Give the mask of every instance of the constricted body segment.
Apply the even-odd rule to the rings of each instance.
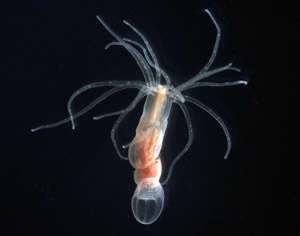
[[[152,163],[145,168],[143,169],[135,169],[134,174],[134,180],[137,185],[141,180],[148,178],[153,178],[158,180],[158,182],[161,175],[162,170],[162,166],[161,161],[159,157],[157,157]]]

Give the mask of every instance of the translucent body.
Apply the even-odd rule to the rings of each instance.
[[[148,178],[149,179],[144,179],[138,183],[137,187],[131,200],[132,211],[134,216],[137,221],[143,224],[152,224],[160,215],[163,209],[164,203],[164,192],[162,187],[160,183],[156,179]]]
[[[170,114],[171,102],[168,98],[166,93],[166,89],[162,86],[158,86],[158,87],[155,91],[154,95],[150,94],[148,95],[144,106],[143,113],[141,117],[138,125],[136,129],[136,134],[132,142],[130,143],[128,155],[131,165],[135,168],[141,169],[145,168],[153,162],[155,158],[159,155],[161,149],[165,131],[167,127],[169,114]]]
[[[145,82],[137,81],[105,81],[97,82],[84,86],[73,93],[67,104],[67,109],[69,117],[54,123],[40,126],[30,130],[33,132],[43,129],[55,127],[71,121],[72,129],[75,129],[74,119],[78,118],[93,108],[108,97],[113,95],[122,90],[127,89],[137,89],[138,92],[134,100],[124,109],[94,117],[93,120],[99,120],[105,117],[119,115],[111,130],[111,140],[119,157],[125,160],[129,160],[131,165],[135,168],[134,175],[134,180],[137,186],[131,201],[133,214],[137,221],[143,224],[151,224],[159,217],[163,209],[164,203],[164,192],[162,185],[168,183],[176,163],[187,151],[193,142],[193,129],[189,111],[185,103],[188,102],[202,109],[212,116],[220,125],[224,132],[227,143],[227,149],[223,159],[227,158],[231,149],[231,140],[229,132],[224,122],[213,110],[194,98],[184,94],[185,90],[202,87],[221,87],[237,85],[247,85],[247,80],[213,82],[201,81],[226,70],[241,71],[237,68],[233,67],[231,62],[219,68],[210,69],[216,57],[219,45],[221,34],[220,27],[208,9],[204,10],[211,19],[217,31],[217,34],[212,53],[206,65],[194,76],[176,87],[171,84],[171,79],[164,70],[160,67],[157,59],[149,43],[142,33],[126,21],[122,21],[133,30],[142,40],[143,44],[130,39],[120,37],[113,31],[106,24],[98,15],[96,16],[99,21],[104,27],[116,40],[108,44],[105,48],[106,50],[111,46],[121,46],[129,52],[136,62],[144,76]],[[160,183],[160,179],[162,168],[160,157],[159,157],[165,134],[172,104],[175,104],[179,106],[185,117],[188,130],[188,141],[183,149],[173,160],[168,171],[166,179]],[[137,127],[135,136],[129,145],[123,145],[123,149],[129,147],[128,154],[128,158],[122,155],[117,141],[116,134],[119,127],[122,121],[146,95],[146,100],[141,118]],[[80,111],[73,113],[72,104],[77,96],[91,89],[99,88],[100,87],[109,87],[111,88],[97,98]]]

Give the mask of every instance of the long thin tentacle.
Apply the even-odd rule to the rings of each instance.
[[[123,109],[121,110],[109,113],[103,114],[99,116],[95,116],[94,115],[93,120],[99,120],[104,118],[113,116],[122,114],[124,111]]]
[[[156,70],[157,70],[157,66],[159,70],[159,71],[163,77],[166,81],[166,83],[169,87],[171,83],[171,82],[169,77],[164,70],[159,67],[158,64],[156,67],[153,63],[149,57],[146,49],[139,43],[129,39],[125,38],[123,40],[130,43],[134,44],[142,49],[142,50],[147,61],[150,66]]]
[[[128,52],[133,56],[136,61],[137,64],[141,70],[146,82],[148,86],[153,86],[154,84],[154,78],[151,69],[145,60],[139,52],[133,47],[131,45],[124,42],[121,42],[117,43],[117,42],[114,44],[119,45],[125,47]],[[107,50],[108,49],[110,45],[108,45],[104,48]]]
[[[151,68],[150,67],[143,57],[135,48],[130,45],[126,43],[123,43],[127,45],[125,46],[123,45],[130,53],[135,59],[143,74],[144,78],[149,78],[148,81],[148,85],[152,87],[153,85],[154,87],[154,79]]]
[[[211,13],[208,9],[205,9],[205,10],[213,22],[217,30],[217,34],[214,46],[213,51],[209,60],[202,70],[196,75],[199,75],[207,71],[213,63],[215,59],[218,49],[221,35],[221,31],[219,26],[215,19]]]
[[[188,128],[188,140],[184,148],[176,157],[172,162],[169,169],[168,174],[165,180],[161,183],[162,185],[166,184],[169,180],[171,176],[175,165],[180,158],[184,155],[191,145],[193,141],[193,132],[192,123],[190,117],[189,112],[187,108],[184,103],[179,101],[175,101],[175,102],[181,109],[185,117]]]
[[[133,57],[136,61],[142,72],[147,84],[151,86],[153,86],[154,82],[154,78],[151,70],[149,67],[149,66],[140,53],[134,48],[130,45],[123,41],[117,34],[112,31],[100,17],[98,14],[96,17],[98,20],[110,34],[118,40]]]
[[[155,66],[149,57],[147,50],[139,43],[133,40],[125,38],[123,38],[124,41],[132,44],[138,46],[142,50],[144,55],[147,62],[152,68],[156,69]],[[164,78],[167,85],[168,86],[170,86],[171,82],[169,77],[163,69],[159,68],[161,74],[163,78]],[[118,42],[111,42],[105,47],[106,49],[113,45],[122,46],[122,44]]]
[[[88,105],[78,112],[74,114],[72,113],[71,112],[72,115],[60,121],[50,124],[39,126],[30,130],[33,132],[35,132],[39,130],[49,128],[53,128],[71,121],[75,122],[73,120],[81,116],[90,110],[105,99],[109,96],[120,91],[124,89],[132,88],[136,88],[140,89],[141,88],[134,86],[130,86],[124,85],[121,87],[116,87],[106,92],[100,96]]]
[[[175,88],[179,91],[183,91],[185,90],[192,85],[198,81],[204,79],[213,75],[219,73],[223,71],[229,70],[233,70],[239,72],[240,72],[240,69],[233,67],[232,68],[232,63],[229,63],[228,65],[218,68],[215,69],[207,72],[205,72],[198,76],[194,77],[186,82],[182,84]]]
[[[125,20],[122,22],[125,23],[127,25],[135,32],[141,37],[149,52],[154,62],[156,73],[156,78],[157,84],[160,84],[160,78],[161,74],[160,69],[157,58],[156,58],[155,54],[152,49],[148,41],[140,31],[133,26],[128,22]]]
[[[141,100],[146,96],[146,93],[143,91],[141,89],[135,98],[130,105],[126,108],[118,118],[112,128],[111,132],[111,136],[112,142],[116,151],[118,155],[121,159],[128,160],[128,158],[123,156],[122,155],[119,149],[115,135],[116,135],[116,131],[117,131],[121,122],[127,115],[138,103]]]
[[[228,159],[227,158],[230,152],[231,148],[231,140],[229,132],[225,124],[221,118],[211,109],[199,101],[194,98],[188,96],[184,96],[185,100],[192,103],[197,106],[204,110],[205,111],[209,114],[219,123],[223,130],[225,134],[227,142],[227,149],[225,154],[224,159]]]
[[[198,81],[208,77],[216,73],[218,73],[225,70],[235,70],[239,72],[241,70],[237,69],[239,68],[231,67],[232,63],[230,63],[226,66],[207,72],[214,61],[217,54],[218,49],[221,35],[221,31],[219,26],[217,22],[211,13],[208,9],[205,9],[205,11],[209,16],[213,22],[217,30],[217,34],[214,46],[213,51],[209,60],[202,70],[193,77],[186,82],[177,87],[177,90],[182,91],[187,89],[193,87],[192,85]]]
[[[98,120],[108,117],[112,116],[119,115],[125,112],[128,112],[128,107],[134,107],[137,103],[138,102],[137,99],[139,99],[140,95],[139,92],[132,102],[127,108],[117,111],[109,113],[103,114],[98,116],[94,116],[93,118],[94,120]]]
[[[125,47],[130,53],[135,59],[142,72],[147,84],[150,86],[154,86],[154,83],[152,82],[153,78],[153,75],[151,69],[148,64],[139,52],[133,47],[129,44],[125,43],[125,40],[124,42],[112,42],[105,46],[105,50],[107,50],[109,47],[114,45],[121,46]],[[147,78],[151,78],[152,79],[147,79]],[[124,44],[125,44],[127,45],[125,46]]]
[[[134,88],[143,89],[145,86],[145,84],[141,82],[137,81],[105,81],[103,82],[98,82],[87,85],[82,87],[73,93],[71,97],[70,97],[67,105],[67,109],[71,120],[73,130],[75,129],[75,125],[73,117],[72,106],[72,104],[75,98],[82,93],[90,89],[95,88],[109,86],[125,86],[125,88],[130,88],[130,87]],[[102,95],[103,97],[106,93]],[[115,90],[118,91],[118,89]],[[110,91],[106,92],[109,93],[109,92]],[[107,95],[108,96],[111,94]]]
[[[222,87],[238,85],[247,85],[248,82],[245,80],[237,80],[239,81],[225,82],[201,82],[195,83],[187,87],[185,90],[193,88],[202,87]]]

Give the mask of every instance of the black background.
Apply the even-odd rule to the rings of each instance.
[[[299,157],[299,120],[295,112],[299,109],[299,82],[297,49],[299,45],[299,7],[289,1],[251,1],[247,0],[201,1],[105,1],[97,0],[49,1],[18,1],[0,0],[0,56],[1,110],[0,201],[0,235],[191,235],[212,236],[217,235],[290,236],[300,234],[300,223],[299,166],[296,161]],[[130,200],[135,188],[133,180],[133,170],[129,163],[118,158],[110,140],[110,130],[116,118],[112,117],[97,121],[92,120],[92,116],[123,108],[133,99],[134,91],[123,92],[108,100],[77,120],[77,128],[73,131],[69,123],[56,128],[30,133],[31,128],[67,117],[66,102],[73,92],[82,86],[96,81],[117,80],[142,80],[142,75],[131,56],[122,47],[113,47],[105,51],[105,45],[114,40],[95,18],[98,13],[120,36],[140,40],[121,20],[127,19],[145,34],[149,40],[162,66],[169,74],[174,85],[179,85],[198,72],[209,58],[215,37],[215,29],[204,8],[210,8],[222,28],[221,45],[213,69],[231,63],[242,69],[242,73],[230,72],[221,74],[212,78],[216,81],[242,79],[250,80],[248,86],[237,86],[225,88],[198,88],[187,93],[213,108],[222,118],[228,126],[232,136],[233,148],[228,160],[222,159],[226,149],[225,138],[219,125],[203,111],[189,104],[195,132],[193,145],[177,164],[169,183],[164,187],[166,196],[164,212],[154,224],[147,226],[139,224],[131,213]],[[164,174],[168,165],[188,138],[184,118],[174,106],[171,113],[162,156],[165,160]],[[136,123],[142,110],[142,104],[137,106],[131,117],[120,126],[120,143],[128,143],[134,134]],[[74,109],[81,109],[96,96],[104,91],[100,89],[81,96],[74,102]]]

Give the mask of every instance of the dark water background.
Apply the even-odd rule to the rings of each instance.
[[[59,1],[19,1],[0,0],[0,56],[1,110],[0,199],[0,235],[189,235],[212,236],[220,235],[287,236],[300,236],[300,186],[298,158],[299,154],[299,120],[295,113],[299,110],[299,80],[296,50],[299,46],[299,7],[289,2],[233,0],[219,1],[116,1],[71,0]],[[211,78],[216,81],[242,79],[250,80],[248,86],[237,86],[225,88],[198,88],[187,93],[213,108],[227,124],[232,137],[233,147],[228,160],[222,160],[226,147],[225,137],[216,121],[196,107],[189,105],[195,133],[194,142],[190,149],[176,165],[170,182],[164,187],[166,196],[164,212],[154,224],[147,226],[139,224],[131,213],[130,200],[135,188],[133,180],[133,170],[129,163],[118,158],[110,139],[110,131],[116,117],[93,121],[92,116],[124,108],[135,96],[135,91],[122,92],[108,100],[77,120],[77,129],[72,131],[70,124],[34,133],[29,132],[31,128],[67,117],[66,103],[72,93],[82,86],[96,81],[117,80],[142,80],[142,75],[131,56],[122,47],[113,47],[105,52],[104,46],[115,39],[94,18],[98,13],[120,36],[140,40],[121,20],[127,19],[145,34],[149,40],[162,66],[170,75],[174,85],[180,84],[197,73],[206,63],[212,50],[216,31],[209,17],[202,10],[209,7],[221,26],[222,34],[220,49],[213,68],[225,65],[229,62],[242,69],[241,73],[227,72]],[[162,155],[165,161],[164,171],[187,140],[187,131],[183,115],[174,107],[170,117],[166,140]],[[121,143],[127,143],[132,139],[139,116],[142,110],[142,103],[122,125],[119,134]],[[74,104],[75,111],[83,107],[104,90],[99,89],[78,97]]]

